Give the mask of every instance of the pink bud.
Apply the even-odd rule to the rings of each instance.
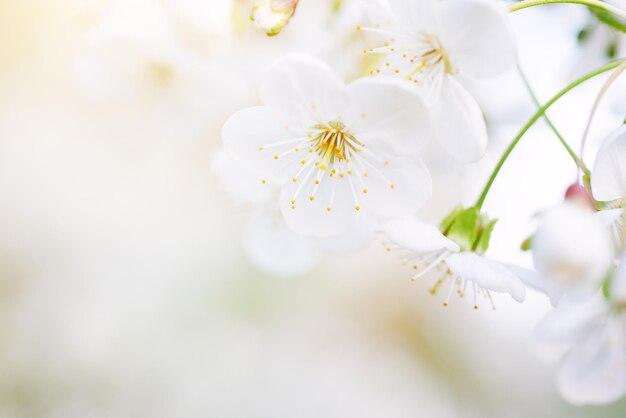
[[[591,195],[587,189],[580,183],[576,182],[568,187],[565,196],[565,200],[572,202],[591,209],[594,209],[594,201]]]

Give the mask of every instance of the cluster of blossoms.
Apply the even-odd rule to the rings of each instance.
[[[441,292],[444,306],[456,295],[469,298],[475,310],[483,300],[495,309],[493,293],[504,293],[523,303],[528,286],[546,293],[556,309],[537,329],[537,344],[564,356],[557,383],[562,395],[572,403],[608,403],[626,394],[626,256],[624,252],[624,213],[626,209],[626,125],[605,140],[590,172],[576,156],[575,161],[585,171],[562,205],[544,212],[537,232],[524,245],[533,252],[535,266],[533,270],[487,258],[491,237],[497,222],[481,210],[488,192],[505,160],[527,130],[562,95],[593,76],[617,67],[616,76],[625,68],[622,59],[574,83],[538,112],[508,149],[476,204],[441,215],[439,226],[424,222],[416,215],[433,193],[432,171],[424,161],[426,148],[435,143],[460,165],[479,161],[486,153],[488,142],[487,126],[480,105],[466,86],[468,80],[495,77],[515,67],[516,44],[506,11],[499,2],[487,0],[373,0],[368,2],[369,23],[356,26],[356,30],[371,36],[372,45],[364,50],[367,66],[363,76],[346,85],[326,63],[309,55],[289,54],[267,69],[260,86],[261,105],[237,111],[223,126],[224,149],[214,163],[214,171],[226,181],[237,178],[237,184],[230,187],[241,200],[252,202],[259,214],[251,219],[248,229],[261,230],[256,240],[246,240],[251,254],[265,254],[257,262],[275,273],[286,275],[301,273],[313,266],[320,253],[353,251],[369,243],[374,232],[384,235],[387,251],[400,253],[403,261],[412,271],[412,280],[429,279],[433,295]],[[271,36],[280,33],[296,10],[299,1],[256,1],[251,18]],[[623,25],[621,9],[609,8],[603,13],[615,13],[612,25]],[[541,3],[528,1],[520,3],[520,8]]]

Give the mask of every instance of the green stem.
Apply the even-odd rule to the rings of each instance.
[[[493,184],[504,164],[510,155],[522,138],[527,132],[545,113],[552,105],[565,95],[576,87],[596,76],[602,74],[615,68],[622,64],[626,59],[620,59],[604,66],[578,79],[566,87],[540,108],[521,130],[506,150],[496,166],[493,172],[481,194],[475,206],[480,210]]]
[[[577,155],[557,129],[545,112],[542,117],[547,124],[556,136],[565,149],[569,154],[581,171],[582,170],[585,175],[590,175],[590,171],[581,159]],[[537,108],[541,108],[541,105],[526,76],[518,62],[517,65],[518,72],[524,84],[529,95]]]
[[[597,0],[524,0],[512,5],[509,9],[510,12],[514,12],[531,7],[550,4],[578,4],[605,11],[616,15],[626,20],[626,12],[625,12],[619,8],[605,2]]]

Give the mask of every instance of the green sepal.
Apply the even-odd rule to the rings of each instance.
[[[591,13],[602,23],[606,25],[619,32],[626,33],[626,22],[622,19],[614,14],[604,10],[590,9]]]
[[[479,229],[478,225],[479,219],[479,209],[475,207],[470,207],[472,208],[462,210],[454,217],[445,235],[450,239],[457,243],[463,251],[472,251],[479,235]]]
[[[441,221],[440,225],[440,229],[444,235],[447,235],[449,231],[451,226],[458,214],[462,212],[464,210],[462,206],[458,206],[460,207],[457,207]]]
[[[533,245],[533,241],[534,237],[532,236],[523,241],[523,242],[520,247],[521,250],[524,251],[528,251],[532,250]]]
[[[490,220],[484,216],[481,216],[480,229],[478,236],[473,249],[476,253],[481,255],[485,253],[488,249],[492,233],[498,221],[498,219]]]

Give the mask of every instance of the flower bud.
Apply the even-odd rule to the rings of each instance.
[[[575,203],[579,205],[590,209],[594,209],[594,202],[592,197],[588,190],[580,183],[577,182],[569,186],[565,194],[565,200],[569,202]]]
[[[274,36],[279,34],[288,23],[295,12],[299,0],[256,0],[252,7],[251,20],[269,36]]]

